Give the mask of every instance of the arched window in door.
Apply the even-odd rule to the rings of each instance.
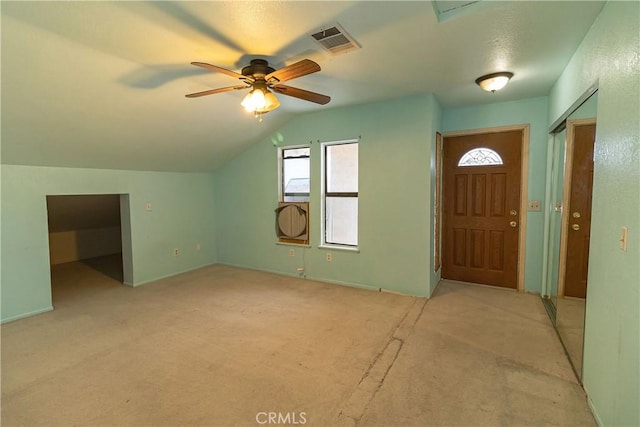
[[[488,148],[481,147],[479,148],[475,148],[466,152],[460,159],[458,163],[458,167],[475,166],[480,166],[503,165],[503,161],[500,155],[495,151]]]

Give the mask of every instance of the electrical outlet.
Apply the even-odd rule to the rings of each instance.
[[[541,211],[541,202],[536,200],[532,200],[528,202],[528,210],[531,211]]]
[[[332,253],[328,252],[327,254],[326,252],[326,261],[328,262],[332,262]]]
[[[178,248],[174,248],[173,251],[173,256],[177,257],[178,256],[180,255],[180,252]]]
[[[291,257],[295,257],[295,249],[291,248],[289,250],[289,256]]]

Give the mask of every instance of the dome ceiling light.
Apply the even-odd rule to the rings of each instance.
[[[494,93],[496,91],[501,89],[505,87],[514,74],[510,72],[495,72],[497,73],[488,74],[480,77],[475,80],[475,83],[480,86],[483,90]]]

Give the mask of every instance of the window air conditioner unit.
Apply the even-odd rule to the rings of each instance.
[[[304,244],[309,244],[309,202],[279,202],[278,207],[275,211],[276,215],[276,234],[280,242]]]

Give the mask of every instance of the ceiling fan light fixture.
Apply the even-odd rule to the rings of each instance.
[[[266,87],[258,86],[256,85],[244,98],[241,104],[247,112],[255,114],[269,112],[279,107],[280,103],[276,96]]]
[[[265,94],[264,93],[265,98],[265,102],[266,104],[264,108],[264,111],[271,111],[279,107],[280,103],[278,99],[271,91],[267,90]]]
[[[479,86],[484,90],[492,93],[505,87],[514,74],[510,72],[495,72],[497,73],[488,74],[480,77],[475,80],[475,83]]]
[[[241,103],[245,110],[252,113],[262,109],[266,106],[266,102],[265,97],[263,90],[259,88],[255,88],[246,95]]]

